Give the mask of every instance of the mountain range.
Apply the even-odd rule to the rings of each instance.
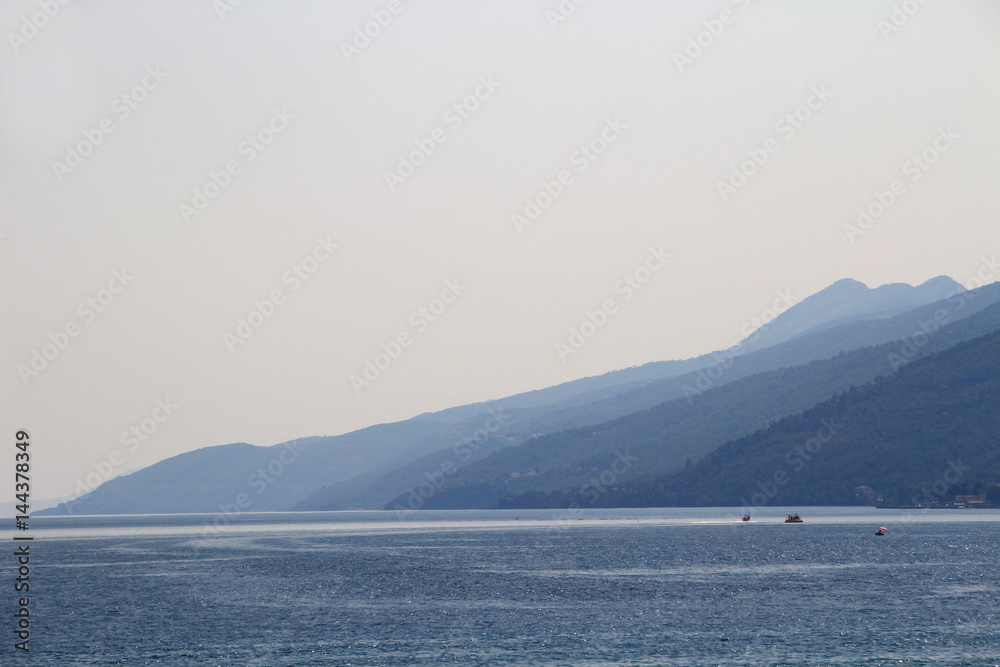
[[[864,387],[854,387],[801,413],[779,421],[768,428],[731,441],[715,449],[696,464],[667,475],[592,491],[589,497],[593,506],[743,506],[745,510],[766,505],[882,503],[915,506],[933,506],[948,503],[956,495],[983,495],[985,501],[1000,503],[1000,330],[914,361],[889,377],[881,377]],[[534,497],[508,498],[501,506],[568,506],[582,498],[580,489]]]
[[[196,449],[111,480],[86,495],[39,514],[96,514],[306,510],[381,508],[400,510],[452,507],[492,507],[505,503],[522,506],[533,498],[568,498],[624,455],[631,465],[615,478],[616,489],[691,470],[699,460],[736,440],[780,423],[855,387],[868,386],[919,360],[1000,329],[1000,284],[967,292],[951,278],[938,277],[919,286],[889,285],[871,289],[854,280],[842,280],[799,302],[786,299],[774,317],[732,347],[691,359],[655,362],[488,402],[464,405],[338,436],[308,437],[264,448],[240,443]]]
[[[996,304],[950,324],[937,325],[934,319],[919,320],[915,327],[917,344],[910,338],[838,353],[834,357],[750,375],[701,394],[693,401],[681,398],[595,426],[571,429],[535,438],[461,470],[426,503],[428,508],[493,507],[505,497],[504,505],[523,505],[524,500],[511,503],[510,496],[538,491],[596,486],[594,481],[624,450],[637,460],[636,470],[614,476],[617,484],[637,475],[652,476],[670,473],[718,448],[722,443],[766,428],[850,389],[892,375],[912,361],[1000,329],[1000,304]]]

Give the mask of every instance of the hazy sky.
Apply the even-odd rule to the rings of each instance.
[[[846,276],[876,285],[949,275],[964,283],[1000,271],[990,259],[999,249],[997,182],[1000,135],[1000,6],[994,0],[630,2],[563,0],[330,2],[295,0],[48,1],[6,0],[0,6],[0,257],[2,268],[3,434],[31,430],[34,497],[69,495],[96,469],[118,474],[200,446],[242,441],[265,446],[303,435],[331,435],[450,406],[499,397],[654,360],[682,358],[729,346],[783,291],[801,299]],[[4,499],[12,494],[10,475],[2,475]],[[592,336],[570,340],[573,327]],[[873,215],[858,225],[859,207]]]

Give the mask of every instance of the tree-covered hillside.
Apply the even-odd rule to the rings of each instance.
[[[616,484],[637,477],[661,476],[680,468],[690,459],[700,458],[727,441],[747,435],[782,418],[797,414],[851,387],[867,384],[880,376],[890,376],[904,363],[921,355],[942,350],[1000,328],[1000,304],[924,336],[840,354],[834,358],[758,374],[705,392],[692,401],[676,400],[602,424],[553,433],[498,452],[448,478],[445,487],[437,490],[426,506],[440,509],[493,506],[500,498],[528,493],[523,502],[542,493],[583,487],[612,464],[619,452],[627,452],[637,460],[635,465],[615,476]]]
[[[662,477],[605,489],[591,495],[591,506],[721,506],[864,504],[930,504],[949,501],[957,494],[986,493],[990,499],[1000,500],[1000,369],[1000,332],[996,332],[906,365],[894,376],[881,378],[869,386],[856,387],[810,409],[757,432],[725,444],[686,469]],[[525,495],[504,500],[502,506],[565,506],[581,500],[579,489],[569,492]]]

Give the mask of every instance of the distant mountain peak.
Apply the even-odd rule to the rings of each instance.
[[[942,275],[930,279],[919,285],[916,289],[937,289],[961,292],[965,292],[966,288],[960,283],[946,275]]]
[[[889,283],[873,288],[857,280],[850,278],[841,279],[792,306],[752,334],[741,343],[745,351],[751,351],[773,346],[812,332],[816,330],[863,320],[892,316],[948,297],[965,290],[959,283],[947,276],[942,275],[928,280],[918,286],[901,283]]]
[[[866,284],[851,278],[844,278],[836,281],[819,293],[834,290],[843,290],[847,289],[858,290],[866,290],[870,289]]]

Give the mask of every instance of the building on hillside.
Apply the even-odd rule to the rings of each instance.
[[[982,505],[986,503],[985,493],[970,495],[956,495],[954,499],[954,504],[957,505],[971,506]]]

